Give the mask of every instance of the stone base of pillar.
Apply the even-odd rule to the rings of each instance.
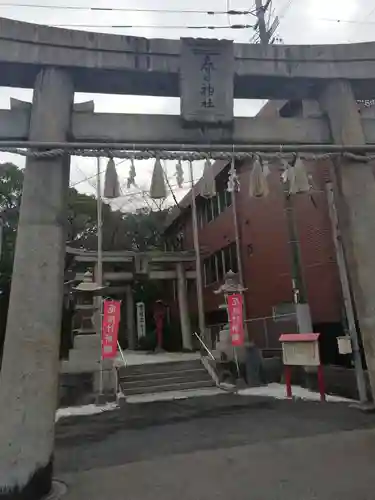
[[[350,405],[350,407],[361,411],[364,413],[369,413],[374,414],[375,412],[375,404],[371,402],[367,403],[355,403]]]
[[[78,335],[74,340],[74,347],[69,353],[69,359],[62,361],[60,368],[60,373],[69,376],[77,376],[77,379],[90,375],[92,382],[91,384],[86,384],[84,392],[80,392],[79,397],[83,405],[85,401],[97,401],[102,400],[101,404],[110,401],[116,400],[118,386],[117,373],[112,359],[106,359],[100,362],[100,336],[96,334],[92,335]]]
[[[116,369],[106,363],[103,372],[103,390],[101,394],[100,370],[98,364],[90,369],[89,367],[84,367],[84,370],[76,370],[74,366],[68,366],[60,373],[59,382],[59,407],[76,406],[82,406],[95,403],[102,404],[116,400],[118,391],[118,379]]]
[[[105,369],[101,372],[94,373],[94,391],[97,396],[97,400],[101,399],[103,403],[104,402],[112,401],[116,400],[118,389],[118,378],[116,369],[113,367],[109,369]]]
[[[36,469],[25,485],[16,485],[8,489],[0,488],[0,500],[20,500],[24,499],[37,500],[44,498],[51,492],[52,487],[53,465],[52,456],[49,461],[45,466],[41,466]]]

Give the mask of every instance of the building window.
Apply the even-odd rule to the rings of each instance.
[[[218,279],[219,281],[223,280],[224,276],[224,265],[223,252],[221,249],[218,253],[217,251],[217,269]]]
[[[231,193],[226,190],[226,189],[219,192],[219,199],[220,207],[220,211],[223,212],[232,204],[232,197]]]
[[[212,211],[213,219],[215,219],[219,216],[220,212],[219,196],[217,195],[211,199]]]
[[[216,254],[212,254],[211,256],[206,259],[205,259],[204,263],[205,285],[207,286],[212,284],[218,281],[217,263],[217,259]]]
[[[223,248],[224,266],[224,272],[225,274],[229,272],[230,269],[231,271],[231,257],[230,248],[229,246],[224,249]]]
[[[205,202],[205,207],[206,223],[208,223],[212,221],[213,219],[212,208],[211,199],[207,199]]]
[[[238,267],[237,252],[236,243],[234,242],[229,246],[231,258],[230,256],[231,264],[231,269],[234,273],[238,273]]]
[[[210,273],[211,283],[214,283],[218,281],[217,270],[217,259],[215,254],[214,254],[210,257],[209,261]]]
[[[231,193],[229,193],[223,188],[213,197],[208,199],[204,199],[199,210],[198,218],[200,227],[204,227],[204,225],[209,223],[216,218],[222,213],[231,205],[232,201]]]
[[[232,193],[227,191],[225,191],[226,207],[230,207],[232,204]]]
[[[224,271],[225,275],[227,272],[232,271],[237,274],[238,270],[237,253],[235,241],[228,246],[222,250],[223,254],[224,262]]]
[[[205,224],[204,210],[203,207],[199,207],[201,208],[197,211],[198,226],[202,228]]]
[[[209,257],[204,260],[204,267],[205,285],[208,286],[216,282],[223,280],[225,276],[230,270],[237,274],[238,270],[238,266],[236,246],[235,241],[228,246],[216,252]]]

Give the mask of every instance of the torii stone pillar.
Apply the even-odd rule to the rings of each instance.
[[[370,382],[373,396],[375,396],[375,261],[374,257],[375,239],[375,189],[374,164],[342,160],[335,167],[340,217],[340,223],[352,289],[364,346]],[[357,103],[349,81],[340,80],[330,83],[326,88],[321,97],[320,102],[322,108],[329,117],[332,136],[335,143],[346,145],[364,145],[366,142]]]
[[[0,381],[0,499],[19,499],[38,500],[48,493],[51,488],[55,416],[58,394],[59,352],[63,295],[63,280],[65,249],[66,210],[69,185],[69,156],[44,159],[28,159],[26,165],[15,256],[6,335]],[[29,139],[33,141],[66,141],[69,132],[74,93],[73,84],[68,74],[59,69],[49,68],[41,71],[36,78],[31,116]]]
[[[128,349],[132,350],[136,349],[137,345],[137,334],[135,326],[134,315],[134,298],[132,286],[130,284],[126,286],[125,298],[126,302],[126,326],[128,345]]]
[[[188,301],[186,283],[186,276],[183,264],[180,262],[176,264],[177,284],[178,300],[180,316],[182,338],[183,348],[191,351],[193,347],[192,342],[192,336],[191,327],[188,309]]]

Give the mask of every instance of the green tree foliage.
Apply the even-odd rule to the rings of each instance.
[[[112,211],[109,205],[103,203],[103,250],[136,250],[143,251],[153,249],[163,249],[163,228],[169,209],[154,212],[147,208],[142,208],[132,212]],[[3,250],[0,264],[1,284],[10,280],[12,271],[18,220],[21,201],[23,178],[23,171],[11,163],[0,164],[0,214],[3,225]],[[78,248],[97,250],[97,204],[94,196],[81,193],[73,188],[69,189],[67,220],[67,245]],[[67,267],[71,264],[67,261]]]
[[[0,205],[1,221],[3,230],[2,239],[2,253],[0,265],[0,270],[1,282],[9,281],[12,272],[13,260],[16,237],[23,182],[23,171],[11,163],[0,164]]]
[[[147,208],[142,208],[133,213],[125,213],[120,215],[121,219],[121,223],[119,226],[124,233],[121,234],[125,238],[126,244],[126,248],[136,250],[142,251],[159,249],[163,249],[164,240],[163,237],[163,229],[166,218],[169,212],[168,209],[154,212]]]
[[[0,263],[0,367],[5,329],[17,231],[24,175],[22,170],[12,163],[2,163],[0,167],[0,222],[2,222],[2,252]],[[148,209],[139,209],[132,213],[125,213],[121,211],[113,211],[109,205],[104,203],[102,208],[103,216],[103,250],[136,250],[143,251],[151,249],[163,249],[163,229],[169,210],[154,212]],[[94,196],[81,193],[70,187],[68,196],[67,225],[67,246],[92,250],[97,250],[97,202]],[[141,299],[151,304],[161,296],[161,291],[148,282],[136,286],[137,292]],[[63,317],[66,321],[66,327],[62,326],[62,348],[68,351],[70,347],[71,336],[70,331],[70,317],[71,311],[64,310]],[[67,254],[65,264],[65,270],[74,273],[72,268],[73,257]],[[68,342],[65,346],[64,339]]]

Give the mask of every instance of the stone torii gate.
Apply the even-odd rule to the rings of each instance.
[[[361,146],[375,143],[375,120],[360,119],[355,99],[372,99],[375,79],[375,44],[315,46],[263,46],[222,41],[150,39],[64,30],[0,19],[0,86],[34,88],[32,110],[16,109],[0,111],[0,141],[26,141],[55,143],[78,142],[146,143],[179,145],[202,144],[293,144]],[[58,352],[63,284],[63,267],[65,248],[65,211],[69,180],[69,155],[56,157],[27,159],[15,259],[6,337],[0,383],[0,500],[16,498],[40,499],[51,488],[55,406],[57,400]],[[373,255],[375,232],[375,184],[372,164],[344,159],[336,169],[343,233],[353,293],[365,347],[372,390],[375,391],[375,262]],[[82,113],[73,111],[74,92],[84,92],[181,97],[181,116],[152,116]],[[233,118],[233,99],[316,99],[326,116],[316,119],[284,118]]]

